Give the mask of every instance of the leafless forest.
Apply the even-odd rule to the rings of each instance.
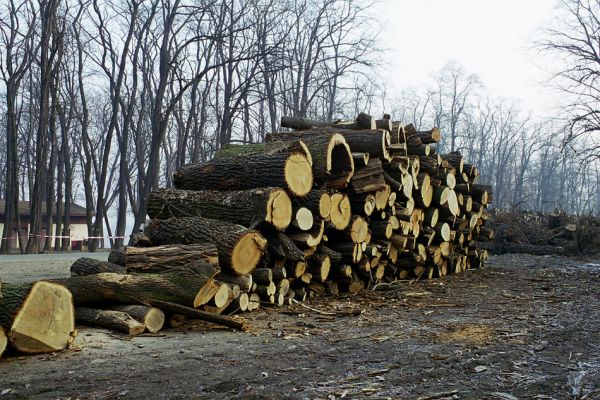
[[[57,237],[70,232],[70,201],[85,205],[89,237],[110,237],[110,246],[121,247],[131,230],[137,230],[146,218],[146,201],[152,188],[170,185],[172,173],[184,164],[210,159],[215,151],[227,143],[253,143],[262,141],[266,133],[278,130],[281,115],[302,116],[328,120],[351,119],[362,110],[376,115],[387,111],[420,129],[440,127],[444,138],[439,151],[460,151],[481,168],[481,181],[492,184],[496,208],[519,208],[545,211],[560,208],[573,213],[596,213],[600,211],[600,174],[594,138],[600,129],[600,53],[600,0],[563,0],[560,22],[552,24],[532,46],[532,59],[538,53],[549,54],[561,61],[547,68],[553,72],[547,84],[555,86],[564,110],[550,118],[533,115],[510,99],[498,99],[488,93],[479,78],[452,61],[434,75],[429,86],[392,93],[386,92],[386,83],[379,78],[382,69],[403,69],[386,63],[386,52],[377,36],[381,28],[370,1],[330,0],[4,0],[0,5],[0,195],[6,200],[4,237],[20,224],[16,200],[30,200],[31,232],[18,238],[21,252],[34,253],[68,244],[39,236],[55,224]],[[56,221],[50,211],[43,218],[42,207],[57,208]],[[91,250],[102,244],[102,240],[91,240]],[[1,251],[9,251],[3,239]]]

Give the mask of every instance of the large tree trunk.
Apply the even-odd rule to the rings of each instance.
[[[189,265],[185,268],[173,269],[167,272],[159,274],[148,274],[126,275],[114,273],[102,273],[84,276],[76,276],[56,281],[69,289],[73,294],[74,301],[77,306],[88,306],[92,305],[103,306],[110,304],[124,304],[143,303],[150,299],[166,301],[196,307],[203,299],[204,294],[202,290],[205,286],[212,284],[214,276],[219,272],[218,268],[198,259],[194,264]]]
[[[205,243],[203,244],[194,244],[186,245],[180,244],[151,247],[139,247],[127,246],[123,251],[115,250],[111,251],[109,258],[110,262],[117,264],[126,268],[128,273],[143,272],[164,272],[174,268],[184,267],[192,263],[196,260],[202,260],[216,267],[219,266],[218,254],[216,245],[212,243]]]
[[[189,244],[209,242],[215,243],[218,249],[220,267],[224,270],[228,270],[238,275],[248,274],[256,267],[267,245],[267,241],[259,232],[237,225],[222,221],[198,217],[190,217],[186,218],[173,218],[165,220],[152,220],[145,229],[146,234],[154,245],[171,244]]]
[[[4,284],[1,289],[2,295],[0,303],[0,325],[4,327],[11,347],[22,353],[38,353],[59,351],[65,348],[72,340],[74,329],[74,321],[73,298],[68,289],[56,283],[41,281],[33,284],[16,285],[10,284]]]
[[[283,230],[290,224],[292,217],[292,206],[290,198],[282,188],[259,188],[239,191],[218,191],[210,190],[192,191],[172,189],[158,189],[152,192],[148,201],[147,211],[150,218],[165,219],[173,217],[201,216],[207,218],[212,218],[226,221],[248,227],[253,227],[263,221],[268,222],[278,229]]]
[[[219,159],[200,164],[191,164],[183,167],[174,174],[173,180],[175,188],[194,190],[210,189],[223,190],[233,190],[250,189],[264,187],[286,187],[295,195],[302,196],[308,193],[312,187],[313,181],[311,163],[305,155],[300,153],[291,154],[260,154]]]

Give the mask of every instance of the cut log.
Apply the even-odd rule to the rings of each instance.
[[[332,207],[332,203],[331,199],[332,193],[324,190],[313,190],[305,196],[300,198],[295,198],[294,202],[300,206],[308,208],[314,215],[318,215],[322,219],[329,220]]]
[[[289,237],[299,245],[303,248],[312,248],[318,245],[322,241],[324,232],[324,222],[321,220],[319,226],[314,227],[311,231],[298,233],[290,233]]]
[[[297,228],[303,231],[309,231],[313,226],[314,220],[312,212],[308,208],[300,207],[294,210],[294,216],[292,221],[292,225]]]
[[[328,278],[331,266],[331,262],[330,258],[326,255],[322,254],[318,254],[308,259],[308,269],[314,277],[316,277],[320,282],[324,282]]]
[[[344,194],[340,193],[334,193],[331,197],[331,209],[329,221],[330,223],[335,229],[340,230],[346,229],[350,222],[352,214],[350,200],[348,196]]]
[[[155,333],[159,331],[163,328],[165,321],[165,315],[163,311],[158,308],[141,305],[124,305],[112,307],[113,310],[126,313],[145,326],[146,330],[151,333]]]
[[[172,244],[189,244],[211,242],[217,246],[221,269],[230,271],[238,275],[248,274],[256,267],[267,245],[267,241],[259,232],[237,225],[222,221],[198,217],[190,217],[186,218],[173,218],[165,220],[151,220],[144,231],[155,245]]]
[[[139,322],[127,313],[122,311],[110,310],[105,310],[82,307],[77,307],[75,311],[77,323],[90,326],[94,326],[108,329],[124,333],[131,336],[139,335],[145,331],[146,327],[143,323]]]
[[[103,273],[86,276],[77,276],[56,281],[62,284],[71,291],[76,305],[81,306],[116,304],[129,304],[142,302],[148,299],[161,300],[191,306],[198,306],[201,301],[204,286],[213,284],[213,277],[220,271],[216,267],[199,260],[186,268],[172,269],[164,273],[156,274],[146,274],[126,275],[111,273]]]
[[[125,273],[125,267],[120,265],[115,264],[108,261],[103,261],[86,257],[81,257],[74,262],[71,266],[70,270],[71,276],[89,275],[106,272],[121,273],[121,274]]]
[[[75,319],[72,294],[64,286],[54,283],[42,281],[31,284],[2,284],[2,299],[0,303],[0,323],[12,348],[19,352],[30,354],[59,351],[64,349],[73,340],[75,329]]]
[[[271,155],[263,154],[233,157],[224,159],[214,160],[199,164],[190,164],[183,167],[174,174],[173,182],[176,188],[194,190],[214,189],[219,190],[236,190],[251,189],[263,187],[286,187],[296,196],[306,195],[312,187],[313,183],[312,166],[308,158],[301,153]]]
[[[139,247],[127,246],[123,252],[111,251],[108,259],[126,267],[127,272],[131,273],[142,272],[162,272],[167,271],[173,268],[185,267],[193,263],[197,260],[202,260],[215,267],[219,267],[217,247],[211,243],[206,243],[202,244],[194,244],[186,245],[180,244],[156,246],[152,247]]]
[[[147,304],[156,307],[168,312],[181,314],[193,319],[198,319],[217,324],[242,331],[246,331],[248,328],[245,322],[237,320],[233,318],[209,313],[189,307],[174,303],[150,299]]]
[[[166,219],[174,217],[181,217],[198,216],[226,221],[248,227],[254,227],[259,223],[264,221],[281,230],[287,228],[292,219],[292,206],[290,198],[284,190],[279,188],[257,188],[253,189],[229,191],[205,190],[198,190],[194,191],[171,189],[157,189],[150,194],[148,202],[147,211],[150,218],[161,219]]]
[[[265,233],[268,238],[268,246],[270,251],[275,254],[281,257],[294,261],[299,261],[304,259],[304,254],[289,236],[283,233],[279,232],[271,232]]]
[[[222,272],[215,276],[215,281],[220,282],[227,283],[231,285],[235,285],[239,287],[242,292],[248,292],[251,290],[253,283],[253,279],[251,274],[241,275],[240,276],[232,275]]]
[[[1,325],[0,328],[0,358],[6,349],[8,342],[8,340],[3,327]]]
[[[269,155],[284,154],[288,154],[298,152],[305,155],[312,166],[312,156],[306,145],[300,140],[293,140],[287,142],[283,141],[258,143],[240,145],[238,144],[226,144],[219,149],[215,154],[214,159],[224,159],[233,157],[265,154]]]
[[[313,161],[313,176],[316,183],[320,186],[324,186],[330,188],[340,188],[346,186],[354,173],[354,162],[350,148],[343,135],[334,133],[333,134],[317,135],[312,135],[303,139],[311,153]]]
[[[258,283],[259,284],[268,284],[273,281],[273,272],[271,268],[256,268],[252,273],[252,275],[253,281]]]

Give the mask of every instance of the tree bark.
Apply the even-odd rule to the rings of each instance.
[[[220,267],[224,270],[228,270],[238,275],[250,273],[257,265],[267,245],[267,241],[259,232],[237,225],[222,221],[198,217],[190,217],[186,218],[173,218],[165,220],[152,220],[145,229],[146,234],[154,245],[173,244],[191,244],[209,242],[216,244],[218,250]]]
[[[131,336],[139,335],[145,331],[145,325],[134,318],[126,312],[113,310],[106,310],[83,307],[77,307],[75,310],[77,323],[90,326],[94,326],[108,329],[124,333]]]
[[[113,250],[109,256],[109,261],[124,267],[128,273],[164,272],[174,268],[185,267],[193,263],[197,260],[202,260],[215,267],[219,267],[219,262],[216,244],[208,243],[202,244],[180,245],[166,245],[151,247],[139,247],[127,246],[123,251]]]
[[[124,274],[126,270],[124,266],[118,265],[107,261],[103,261],[85,257],[81,257],[72,264],[70,270],[71,276],[83,276],[96,274],[101,273],[109,272],[114,273]]]
[[[254,227],[261,222],[265,221],[280,230],[287,228],[292,219],[292,204],[290,198],[283,189],[275,188],[258,188],[236,191],[226,191],[204,190],[193,191],[172,189],[158,189],[152,192],[148,201],[147,211],[150,218],[165,219],[176,217],[201,216],[207,218],[213,218],[241,225],[249,228]]]
[[[251,189],[263,187],[286,187],[295,195],[304,196],[312,189],[313,179],[311,164],[305,155],[299,153],[270,155],[266,154],[261,154],[223,158],[200,164],[190,164],[181,168],[174,174],[173,181],[175,187],[180,189],[197,190],[209,189],[220,190],[236,190]]]
[[[102,273],[84,276],[76,276],[54,281],[62,284],[72,292],[76,306],[105,306],[111,304],[129,304],[143,302],[149,299],[162,300],[182,304],[188,306],[197,306],[198,298],[204,287],[212,282],[215,275],[219,272],[218,268],[198,259],[194,264],[186,268],[172,269],[167,272],[159,274],[148,274],[126,275],[114,273]]]

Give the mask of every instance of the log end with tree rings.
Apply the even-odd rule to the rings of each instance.
[[[327,170],[332,177],[345,177],[345,181],[349,182],[354,173],[354,160],[349,146],[341,133],[332,135],[327,148],[327,161],[326,159]]]
[[[294,218],[293,225],[299,229],[303,231],[308,231],[313,227],[314,219],[312,212],[308,208],[300,207],[296,211]]]
[[[331,196],[328,192],[324,191],[321,195],[321,196],[319,200],[319,214],[322,219],[329,219],[331,214],[332,207],[332,203]]]
[[[458,216],[460,213],[460,208],[457,197],[456,192],[452,190],[448,190],[448,207],[453,216]]]
[[[456,177],[454,174],[450,173],[449,172],[446,176],[446,185],[449,189],[453,190],[455,187],[457,182],[456,181]]]
[[[243,275],[251,273],[257,265],[267,245],[267,241],[258,231],[250,230],[241,236],[234,248],[231,255],[231,268],[239,275]]]
[[[288,194],[282,189],[273,189],[270,194],[267,203],[267,211],[265,220],[271,224],[276,228],[280,230],[286,229],[292,221],[292,203]]]
[[[352,214],[350,200],[348,196],[344,194],[340,193],[334,193],[331,197],[331,204],[330,221],[334,228],[338,230],[343,230],[349,225]]]
[[[305,155],[298,153],[294,153],[289,156],[285,162],[284,170],[286,182],[290,191],[295,195],[301,197],[305,195],[311,190],[313,183],[312,165]]]
[[[369,227],[367,221],[363,218],[357,215],[352,222],[350,229],[350,237],[354,243],[360,243],[364,242],[367,236],[369,231]]]
[[[3,299],[0,305],[0,311],[10,315],[3,316],[3,322],[8,322],[5,326],[8,340],[12,347],[19,352],[32,354],[59,351],[64,349],[71,342],[75,328],[74,324],[75,318],[72,294],[68,289],[61,285],[45,281],[35,282],[32,286],[10,285],[3,287]]]

